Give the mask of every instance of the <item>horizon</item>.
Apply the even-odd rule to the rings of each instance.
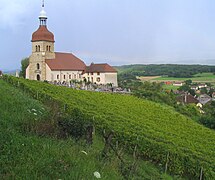
[[[84,61],[87,65],[92,62],[99,63],[106,62],[113,66],[118,66],[128,64],[186,64],[215,65],[215,23],[213,22],[215,18],[215,2],[211,0],[207,0],[203,2],[200,0],[191,0],[188,2],[184,0],[176,0],[173,2],[170,0],[165,0],[161,2],[157,0],[137,0],[130,2],[127,0],[120,0],[116,2],[112,0],[100,2],[99,0],[86,0],[69,2],[65,0],[52,3],[51,0],[45,0],[45,7],[48,17],[48,29],[55,34],[55,51],[66,52],[71,52]],[[1,58],[0,69],[7,70],[21,69],[21,60],[31,54],[31,35],[38,27],[39,22],[38,17],[41,10],[42,0],[33,0],[30,2],[26,0],[21,0],[18,2],[14,0],[9,1],[5,0],[0,0],[2,6],[0,14],[0,32],[2,35],[1,47],[4,47]],[[56,7],[59,8],[56,14]]]

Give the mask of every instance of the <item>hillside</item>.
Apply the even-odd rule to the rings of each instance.
[[[138,145],[138,149],[142,157],[152,160],[163,167],[168,166],[168,171],[177,174],[189,176],[195,179],[203,172],[205,179],[215,179],[215,174],[214,170],[215,164],[215,153],[214,149],[215,145],[215,132],[204,127],[196,123],[168,107],[148,101],[139,99],[132,96],[127,96],[101,93],[97,92],[80,91],[62,87],[59,87],[40,82],[23,80],[11,77],[5,77],[5,80],[25,91],[27,93],[43,101],[52,99],[60,104],[62,108],[67,107],[66,111],[70,112],[73,108],[78,108],[83,112],[93,119],[97,129],[108,129],[114,131],[116,140],[123,144],[127,144],[127,150],[131,151],[135,145]]]
[[[51,111],[45,106],[29,97],[17,89],[4,82],[0,79],[0,130],[1,131],[0,138],[0,179],[96,179],[93,174],[97,170],[101,175],[102,179],[127,179],[124,177],[129,177],[129,171],[126,171],[119,160],[113,152],[110,155],[109,159],[101,159],[101,153],[104,147],[104,143],[98,135],[94,135],[94,141],[92,146],[87,146],[82,141],[76,142],[72,139],[62,139],[56,138],[56,133],[58,133],[59,129],[54,129],[56,125],[53,118],[53,112]],[[162,173],[162,168],[157,168],[149,162],[137,160],[137,170],[132,174],[130,174],[130,178],[153,179],[173,179],[169,176]],[[133,163],[133,157],[128,155],[124,152],[123,158],[128,165]],[[87,153],[86,155],[83,151]]]

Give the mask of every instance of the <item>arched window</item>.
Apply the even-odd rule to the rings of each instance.
[[[40,81],[40,75],[38,73],[37,78],[37,80]]]
[[[66,79],[66,75],[64,75],[64,79]]]
[[[38,62],[36,65],[36,69],[39,70],[40,68],[40,66]]]
[[[46,47],[46,51],[50,50],[49,49],[48,44]]]
[[[38,45],[38,52],[40,52],[40,45]]]
[[[59,75],[57,75],[57,79],[59,79]]]
[[[36,44],[36,53],[38,50],[38,46]]]
[[[69,75],[69,79],[71,79],[71,75]]]
[[[51,46],[49,46],[49,53],[51,50]]]

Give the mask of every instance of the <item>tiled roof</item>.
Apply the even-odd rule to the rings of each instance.
[[[38,29],[32,34],[32,42],[39,41],[45,41],[54,42],[54,34],[48,30],[46,26],[42,25],[40,25]]]
[[[93,63],[89,66],[87,66],[86,71],[86,72],[90,72],[88,73],[93,72],[117,72],[116,69],[115,69],[108,64],[107,63],[101,64],[95,64]]]
[[[180,96],[179,96],[175,99],[178,99],[176,100],[182,103],[188,104],[192,103],[196,103],[195,104],[199,102],[198,100],[191,95],[189,94],[184,94]]]
[[[62,53],[56,52],[55,55],[55,59],[46,59],[46,62],[48,66],[49,66],[51,70],[79,70],[84,71],[86,68],[86,66],[84,62],[72,54],[70,53]]]

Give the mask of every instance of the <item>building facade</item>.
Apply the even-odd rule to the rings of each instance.
[[[55,52],[54,43],[55,45],[54,34],[48,30],[47,25],[47,17],[43,4],[40,14],[39,18],[40,24],[38,29],[32,35],[32,53],[29,58],[29,65],[26,70],[26,78],[32,80],[55,82],[63,82],[68,83],[73,80],[78,81],[82,81],[94,83],[99,84],[111,84],[114,86],[118,86],[117,77],[117,71],[107,63],[100,64],[96,64],[92,63],[90,66],[86,66],[86,64],[80,59],[71,53]]]

